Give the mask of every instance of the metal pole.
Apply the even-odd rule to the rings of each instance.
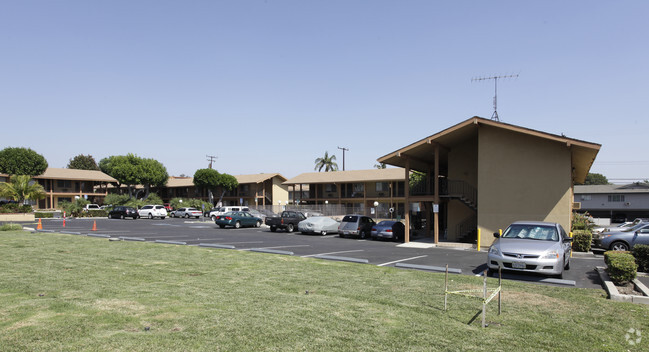
[[[447,309],[447,305],[448,279],[448,264],[446,264],[445,281],[445,287],[444,306],[444,311],[448,310]]]
[[[501,280],[502,282],[501,269],[500,265],[498,270],[499,276],[499,285],[498,285],[500,290],[498,294],[498,315],[502,314],[501,313],[502,299],[502,285]]]
[[[482,327],[485,328],[486,326],[486,320],[485,322],[486,316],[486,308],[487,288],[487,272],[486,269],[483,273],[483,297],[482,318]]]

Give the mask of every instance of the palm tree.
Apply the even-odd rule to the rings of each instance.
[[[18,201],[19,204],[23,204],[27,200],[34,200],[43,199],[46,195],[43,186],[32,180],[30,176],[24,175],[16,175],[11,177],[10,181],[0,183],[0,197],[2,197]]]
[[[325,157],[315,159],[315,166],[314,170],[316,170],[320,172],[323,168],[325,168],[325,172],[333,171],[337,171],[338,170],[338,166],[336,162],[335,163],[336,156],[334,155],[333,154],[330,158],[327,151],[324,156]]]

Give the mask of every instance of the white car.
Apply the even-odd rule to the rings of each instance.
[[[171,216],[174,217],[186,217],[184,218],[194,217],[198,219],[201,215],[202,217],[202,212],[195,208],[180,208],[176,210],[171,212]]]
[[[168,216],[167,211],[163,205],[144,205],[138,212],[138,216],[142,218],[143,217],[147,217],[150,219],[157,217],[163,219]]]

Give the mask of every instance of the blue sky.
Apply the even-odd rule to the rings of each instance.
[[[602,144],[601,150],[591,171],[602,173],[611,179],[649,179],[649,158],[647,154],[649,61],[649,1],[416,1],[350,0],[114,1],[0,1],[0,112],[3,130],[0,147],[27,146],[44,155],[51,167],[63,167],[77,154],[91,154],[97,159],[131,153],[161,161],[172,175],[191,174],[207,165],[206,155],[217,155],[214,168],[234,175],[277,171],[289,178],[314,169],[314,160],[329,151],[342,169],[342,155],[337,146],[349,148],[345,156],[346,169],[371,169],[379,157],[473,116],[492,117],[493,81],[470,81],[476,77],[519,74],[518,78],[498,81],[498,114],[503,122]]]

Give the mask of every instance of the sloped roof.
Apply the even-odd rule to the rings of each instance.
[[[106,174],[100,171],[90,170],[85,170],[61,168],[47,168],[43,174],[33,177],[36,179],[44,179],[67,180],[87,181],[106,182],[117,182],[117,180]]]
[[[299,175],[284,182],[285,185],[301,184],[334,183],[370,182],[383,181],[403,181],[405,178],[405,170],[402,168],[388,168],[384,169],[354,170],[345,171],[317,172],[304,173]]]
[[[616,193],[619,194],[642,193],[649,193],[649,186],[640,184],[629,184],[625,185],[574,185],[574,194],[612,194]]]
[[[471,138],[477,138],[479,126],[490,126],[549,140],[568,145],[572,154],[573,180],[578,183],[584,182],[590,168],[601,146],[600,144],[593,143],[544,132],[475,116],[469,119],[393,152],[387,154],[377,159],[378,162],[405,168],[406,160],[403,156],[409,156],[411,161],[411,168],[416,170],[425,171],[427,167],[426,161],[434,154],[435,144],[439,145],[444,149],[464,142]]]
[[[252,184],[261,183],[269,179],[276,177],[280,178],[281,181],[285,181],[287,179],[279,173],[259,173],[261,174],[241,175],[233,175],[236,179],[239,184]],[[192,177],[177,177],[171,176],[168,180],[166,187],[172,188],[177,187],[192,187],[194,186]]]

